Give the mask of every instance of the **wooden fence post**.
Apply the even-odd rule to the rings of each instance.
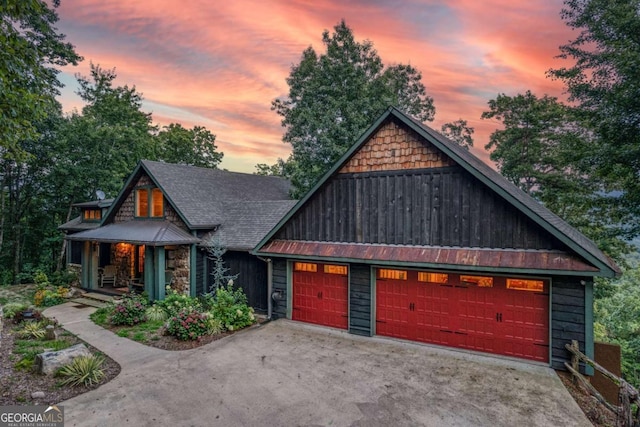
[[[572,352],[571,363],[572,367],[574,371],[579,372],[579,359],[578,355],[579,349],[579,344],[577,340],[573,340],[572,339],[571,346],[574,351]],[[573,380],[574,384],[578,384],[579,382],[578,380],[574,375]]]

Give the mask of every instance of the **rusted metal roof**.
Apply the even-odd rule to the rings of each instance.
[[[115,243],[121,242],[154,246],[172,245],[198,243],[200,239],[179,228],[174,224],[167,221],[133,221],[109,224],[92,230],[85,231],[67,236],[68,240],[85,241],[110,242]]]
[[[552,271],[580,272],[590,275],[599,271],[597,268],[583,261],[576,256],[561,251],[470,248],[460,247],[433,247],[377,244],[345,243],[278,240],[273,240],[260,249],[260,255],[281,255],[331,259],[358,260],[368,263],[380,262],[432,267],[436,265],[442,268],[458,269],[465,267],[470,269],[523,270],[540,272]]]

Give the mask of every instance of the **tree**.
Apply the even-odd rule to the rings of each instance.
[[[573,41],[560,47],[560,58],[571,60],[572,66],[549,70],[548,75],[561,80],[565,83],[572,102],[576,103],[578,112],[594,134],[594,141],[583,152],[584,162],[589,164],[592,174],[605,182],[608,190],[621,192],[618,203],[632,215],[626,227],[627,237],[640,235],[640,37],[640,2],[636,0],[617,1],[603,0],[565,0],[561,16],[568,26],[580,32]]]
[[[467,121],[459,118],[457,121],[447,123],[441,126],[441,133],[446,137],[455,142],[467,150],[473,147],[473,138],[474,128],[468,126]]]
[[[207,251],[207,258],[213,262],[213,266],[211,274],[212,278],[212,283],[209,290],[214,295],[218,289],[227,286],[231,288],[234,280],[238,278],[239,274],[231,275],[229,273],[230,269],[225,264],[223,257],[227,250],[222,244],[219,238],[213,237],[206,242],[205,247]]]
[[[223,153],[216,151],[215,136],[208,130],[205,127],[197,126],[191,129],[184,128],[179,124],[172,123],[168,126],[163,127],[156,137],[158,144],[159,158],[164,161],[171,163],[180,163],[194,166],[212,168],[217,168],[223,157]]]
[[[590,146],[593,138],[591,134],[574,115],[574,111],[554,98],[546,95],[540,98],[528,91],[524,95],[520,94],[513,97],[502,94],[488,103],[490,109],[482,114],[482,119],[497,119],[504,127],[493,132],[485,149],[491,151],[490,158],[497,163],[498,169],[504,176],[589,237],[598,243],[600,247],[612,256],[617,257],[627,251],[628,247],[621,238],[624,232],[623,225],[628,218],[626,212],[619,209],[616,196],[606,192],[603,184],[592,176],[580,154]]]
[[[292,164],[291,162],[283,160],[282,158],[278,158],[275,164],[270,165],[263,163],[255,164],[256,172],[253,173],[257,175],[267,176],[271,176],[290,177]]]
[[[59,89],[62,85],[57,79],[58,67],[70,64],[76,65],[82,58],[75,53],[73,45],[64,42],[65,36],[57,32],[55,25],[58,20],[55,10],[59,5],[59,0],[53,1],[51,10],[45,1],[37,0],[5,0],[0,3],[0,153],[2,157],[18,158],[25,155],[24,147],[20,147],[21,141],[37,139],[38,131],[37,124],[45,120],[47,113],[56,106],[55,96],[59,94]]]
[[[303,52],[300,63],[293,66],[287,80],[289,91],[287,97],[274,100],[271,107],[282,117],[282,126],[286,128],[282,141],[292,145],[291,166],[291,178],[294,189],[294,196],[298,197],[308,190],[357,139],[366,128],[390,105],[394,105],[422,121],[432,121],[435,111],[432,98],[426,95],[420,72],[409,65],[397,65],[385,68],[371,41],[357,42],[346,22],[342,21],[335,26],[332,34],[325,30],[322,39],[326,52],[319,56],[311,46]]]

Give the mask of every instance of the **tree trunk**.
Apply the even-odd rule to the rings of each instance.
[[[19,279],[19,275],[21,271],[21,247],[22,243],[21,230],[21,226],[18,221],[14,228],[15,231],[14,236],[14,261],[13,270],[14,280],[14,284],[19,284],[20,280]]]
[[[68,242],[67,242],[67,238],[63,239],[61,250],[58,259],[56,267],[56,271],[60,272],[63,268],[63,262],[65,258],[66,251]],[[65,222],[69,222],[71,218],[72,210],[73,207],[71,203],[70,203]]]

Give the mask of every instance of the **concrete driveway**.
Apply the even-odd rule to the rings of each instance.
[[[93,324],[88,318],[91,308],[80,309],[66,304],[46,310],[46,315],[56,317],[66,328],[105,352],[121,364],[122,370],[118,377],[97,389],[64,402],[66,426],[298,426],[584,426],[591,425],[551,369],[531,364],[379,338],[362,338],[338,331],[282,320],[249,329],[195,350],[173,352],[150,348],[117,336]]]

